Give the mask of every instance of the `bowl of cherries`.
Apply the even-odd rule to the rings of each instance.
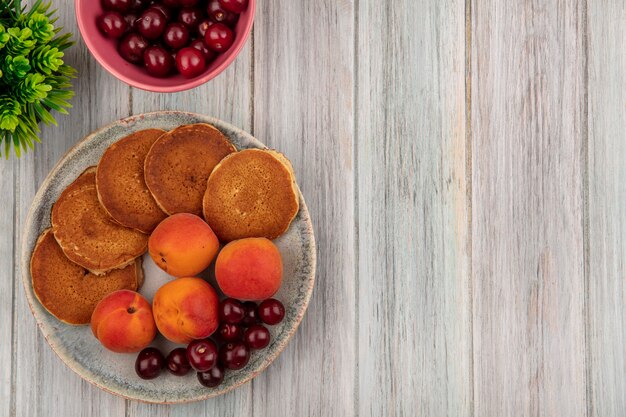
[[[194,88],[214,78],[233,62],[245,44],[253,24],[256,0],[75,0],[75,9],[80,32],[91,53],[101,65],[117,78],[134,87],[155,92],[175,92]]]

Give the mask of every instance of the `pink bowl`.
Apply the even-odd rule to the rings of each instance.
[[[250,33],[254,19],[256,0],[249,0],[248,9],[241,14],[235,29],[236,38],[230,49],[216,58],[207,68],[203,74],[193,78],[185,78],[179,74],[165,78],[159,78],[149,75],[143,67],[134,65],[124,60],[117,52],[117,40],[105,37],[96,26],[96,19],[103,11],[100,0],[75,0],[75,9],[79,29],[84,40],[91,53],[102,66],[117,78],[134,87],[149,91],[166,93],[182,91],[196,87],[214,78],[232,63],[243,47]]]

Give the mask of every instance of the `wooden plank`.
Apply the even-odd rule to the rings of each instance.
[[[359,415],[364,416],[471,416],[471,313],[469,271],[469,201],[466,176],[465,45],[465,1],[423,1],[395,0],[392,4],[381,2],[361,2],[358,10],[357,105],[358,222],[359,280],[358,303],[358,375]]]
[[[21,282],[21,267],[19,261],[21,245],[15,247],[14,258],[17,270],[14,278],[17,282],[15,329],[16,346],[15,379],[14,416],[118,416],[125,414],[125,401],[106,393],[82,380],[61,362],[42,337],[28,306]],[[129,88],[108,75],[90,56],[84,43],[80,41],[66,56],[67,62],[78,69],[79,75],[75,82],[76,95],[70,115],[58,118],[59,127],[43,128],[41,135],[43,142],[33,152],[20,160],[16,177],[17,191],[16,195],[17,209],[16,218],[17,242],[21,242],[21,234],[30,204],[41,182],[67,149],[94,129],[119,117],[128,115]],[[59,24],[78,35],[72,2],[57,3],[60,12]]]
[[[581,1],[525,1],[504,3],[493,0],[471,2],[471,53],[472,227],[474,355],[475,416],[581,416],[586,414],[583,231],[583,175],[582,158],[584,135],[584,12]]]
[[[588,129],[589,135],[588,162],[589,182],[588,189],[589,219],[588,250],[587,257],[589,261],[588,296],[589,332],[588,337],[589,365],[590,416],[616,417],[626,415],[626,283],[624,279],[626,272],[626,221],[624,215],[626,211],[626,164],[626,143],[623,129],[626,118],[626,93],[623,88],[626,82],[626,4],[622,1],[613,0],[600,3],[589,1],[588,22],[588,72],[589,80]]]
[[[0,363],[6,364],[0,368],[0,416],[11,416],[12,396],[14,391],[13,368],[12,364],[13,358],[13,328],[15,324],[13,320],[15,289],[16,283],[13,279],[14,269],[13,256],[15,244],[15,236],[16,228],[14,220],[15,206],[14,190],[17,161],[12,157],[9,161],[0,160],[0,195],[3,199],[2,208],[0,212],[0,228],[3,232],[0,236],[0,257],[1,261],[0,276],[0,315],[3,319],[0,322]]]
[[[354,416],[355,335],[354,212],[353,121],[353,2],[325,0],[298,2],[288,0],[260,1],[255,26],[254,133],[257,138],[286,155],[294,165],[296,176],[311,213],[317,242],[317,283],[308,310],[296,335],[275,363],[253,381],[253,410],[255,416]]]
[[[219,118],[243,129],[249,130],[252,124],[251,93],[250,77],[251,73],[251,64],[252,42],[250,38],[237,58],[223,73],[213,80],[195,89],[173,94],[158,94],[136,89],[132,89],[132,114],[164,110],[179,110],[200,113]]]
[[[156,94],[133,89],[132,94],[132,114],[163,110],[178,110],[194,112],[204,114],[222,119],[250,132],[252,125],[251,96],[251,85],[250,81],[252,53],[252,43],[250,39],[234,63],[215,79],[200,87],[192,90],[175,94]],[[127,417],[141,416],[152,417],[165,416],[169,417],[204,416],[208,417],[225,415],[242,416],[251,414],[252,400],[252,384],[247,384],[230,393],[204,402],[173,406],[163,405],[150,405],[129,401]]]

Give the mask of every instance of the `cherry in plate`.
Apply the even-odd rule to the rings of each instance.
[[[217,333],[221,339],[227,342],[231,342],[235,341],[240,340],[243,334],[243,329],[239,326],[235,324],[221,323],[218,328]]]
[[[167,24],[165,15],[157,9],[150,8],[143,12],[135,24],[136,29],[146,38],[152,40],[158,39],[164,32]]]
[[[153,379],[159,376],[165,364],[165,359],[160,351],[155,348],[149,347],[142,350],[138,355],[135,364],[135,369],[138,376],[143,379]]]
[[[226,298],[220,302],[219,309],[219,317],[221,321],[231,324],[236,324],[240,322],[244,317],[245,312],[243,306],[241,302],[235,299],[231,298]]]
[[[244,342],[252,349],[262,349],[268,346],[271,338],[269,330],[264,326],[259,324],[255,324],[247,329],[244,334]]]
[[[246,366],[250,358],[250,351],[247,345],[242,342],[233,342],[222,345],[219,352],[220,363],[224,365],[227,368],[233,370],[237,370]]]
[[[160,46],[149,46],[144,53],[144,64],[149,74],[158,77],[164,77],[171,73],[172,69],[174,66],[174,59],[169,51]]]
[[[166,366],[169,372],[177,376],[184,376],[191,370],[191,366],[188,360],[185,348],[176,348],[169,353],[166,359]]]
[[[120,54],[123,58],[129,62],[136,64],[140,64],[142,62],[144,53],[148,47],[148,43],[146,39],[139,34],[135,33],[129,33],[122,39],[119,45],[118,49]]]
[[[163,39],[167,45],[174,49],[179,49],[184,47],[188,45],[190,39],[190,35],[189,30],[184,24],[180,23],[172,23],[167,26],[163,35]]]
[[[234,32],[227,26],[220,23],[216,23],[207,29],[205,36],[205,42],[208,47],[213,50],[219,53],[224,52],[230,48],[234,41],[235,37]]]
[[[248,0],[219,0],[220,4],[227,10],[234,13],[241,13],[245,11],[247,9],[248,5]]]
[[[223,381],[225,373],[224,369],[221,365],[217,365],[208,371],[204,372],[198,372],[197,377],[200,383],[204,386],[209,388],[213,388],[219,386]]]
[[[248,301],[243,304],[245,312],[244,313],[244,319],[242,320],[242,324],[247,327],[251,326],[259,322],[258,313],[258,308],[257,304],[251,301]]]
[[[216,365],[218,358],[218,352],[217,345],[211,339],[204,339],[202,340],[194,340],[188,345],[186,351],[188,360],[191,366],[196,370],[200,372],[205,372],[212,368]]]
[[[267,299],[260,303],[258,310],[259,314],[259,318],[265,323],[269,325],[274,325],[280,323],[283,319],[285,315],[285,309],[282,303],[275,299]]]
[[[107,36],[111,38],[118,38],[124,35],[128,28],[128,24],[124,17],[120,13],[111,11],[112,12],[106,12],[98,18],[97,22],[98,26],[103,33]]]

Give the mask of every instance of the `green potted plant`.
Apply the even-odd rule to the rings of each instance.
[[[55,111],[66,115],[71,106],[68,100],[74,97],[70,81],[75,75],[75,70],[63,62],[64,51],[73,44],[70,34],[59,35],[61,29],[54,26],[56,21],[55,10],[50,10],[50,4],[37,0],[28,11],[21,5],[19,0],[0,0],[0,154],[8,158],[12,147],[18,158],[23,152],[33,148],[35,142],[40,142],[38,135],[40,121],[47,125],[57,124],[51,112]]]

